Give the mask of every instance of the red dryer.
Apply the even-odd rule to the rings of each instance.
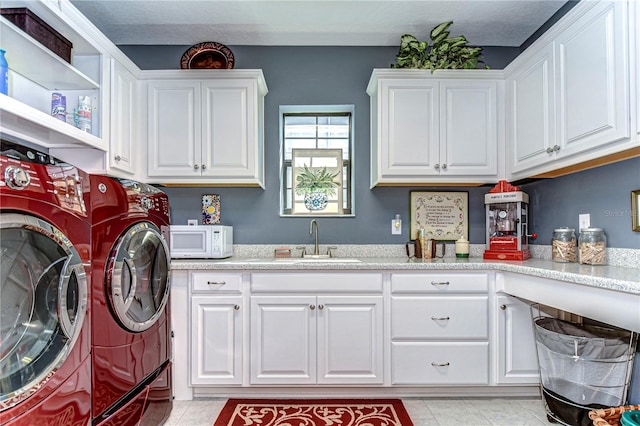
[[[119,425],[158,424],[168,417],[172,406],[171,371],[171,345],[169,316],[170,260],[168,245],[170,217],[168,197],[157,188],[131,180],[91,175],[92,244],[92,377],[93,391],[92,408],[94,425]]]
[[[85,426],[91,421],[90,321],[88,307],[90,272],[90,247],[89,176],[82,171],[47,154],[2,139],[0,143],[0,402],[0,425],[55,425]]]

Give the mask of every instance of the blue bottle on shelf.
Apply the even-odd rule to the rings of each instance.
[[[7,61],[5,57],[5,50],[0,49],[0,93],[5,94],[3,95],[8,95],[8,65]]]

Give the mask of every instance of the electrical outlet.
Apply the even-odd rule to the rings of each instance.
[[[198,224],[198,220],[196,219],[191,219],[187,220],[188,227],[189,226],[197,226]]]
[[[590,214],[579,214],[579,230],[587,228],[591,227],[590,226]]]
[[[402,233],[402,220],[398,219],[393,219],[391,222],[391,231],[392,235],[401,235]]]

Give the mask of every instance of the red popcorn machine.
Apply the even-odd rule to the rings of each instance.
[[[519,187],[512,185],[505,181],[500,181],[485,195],[486,217],[486,248],[483,255],[483,259],[508,260],[525,260],[530,258],[531,254],[528,245],[528,238],[537,238],[537,234],[528,234],[529,213],[528,209],[529,195],[521,191]]]

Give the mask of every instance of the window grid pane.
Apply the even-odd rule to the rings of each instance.
[[[350,154],[351,140],[351,113],[324,114],[304,113],[284,113],[283,118],[283,142],[282,159],[284,176],[283,183],[283,214],[291,214],[293,192],[292,188],[291,163],[293,149],[341,149],[343,158],[343,213],[351,214],[351,158]]]

